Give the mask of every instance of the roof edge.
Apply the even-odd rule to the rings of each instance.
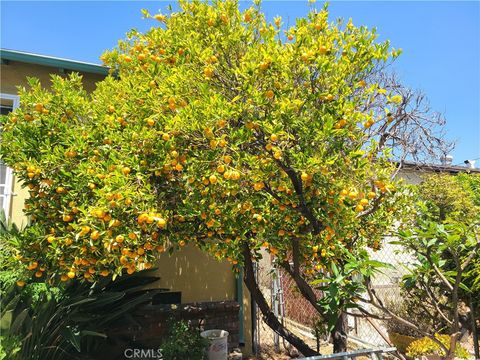
[[[66,59],[42,55],[14,50],[4,49],[0,49],[0,59],[3,60],[15,61],[51,67],[59,68],[87,73],[99,74],[107,76],[109,72],[109,68],[101,65]]]
[[[480,168],[472,168],[460,166],[451,165],[433,164],[423,163],[419,163],[408,161],[404,161],[398,162],[397,160],[397,165],[404,169],[423,170],[433,172],[438,172],[461,173],[480,173]]]

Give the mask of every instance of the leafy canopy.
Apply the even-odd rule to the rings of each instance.
[[[242,242],[247,242],[257,258],[262,247],[281,261],[290,257],[293,240],[300,244],[301,260],[307,273],[313,275],[335,263],[338,258],[365,245],[378,249],[380,238],[394,217],[394,186],[390,179],[392,167],[386,154],[380,153],[367,131],[375,122],[390,123],[391,114],[378,115],[364,111],[365,105],[375,94],[387,97],[393,113],[402,98],[366,81],[370,75],[398,54],[385,43],[377,43],[375,32],[348,22],[329,23],[327,8],[312,11],[285,31],[280,17],[269,23],[257,5],[241,12],[236,1],[180,1],[180,10],[167,15],[143,13],[160,24],[143,34],[132,30],[118,46],[101,57],[112,70],[112,75],[99,83],[92,94],[87,95],[77,74],[64,78],[53,76],[51,89],[46,91],[36,79],[30,79],[31,89],[21,89],[22,106],[3,121],[2,158],[31,192],[24,211],[33,222],[24,235],[18,258],[36,277],[53,276],[65,281],[79,276],[89,280],[150,267],[159,252],[176,250],[191,242],[220,259],[226,258],[235,266],[242,261],[240,249]]]

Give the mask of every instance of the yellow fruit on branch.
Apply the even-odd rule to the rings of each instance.
[[[36,103],[34,106],[35,111],[40,112],[40,113],[43,112],[44,108],[44,105],[41,103]]]
[[[231,180],[239,180],[240,178],[240,173],[237,171],[232,171],[230,177]]]
[[[374,123],[374,121],[370,119],[371,120],[369,120],[364,123],[364,127],[367,129],[371,127]]]
[[[212,78],[212,77],[214,73],[214,72],[213,68],[209,66],[204,69],[204,76],[208,79]]]
[[[102,270],[99,274],[104,277],[107,277],[109,275],[109,271],[107,270]]]
[[[263,70],[267,70],[270,66],[270,61],[262,61],[259,66],[260,69]]]
[[[81,236],[85,235],[89,233],[91,229],[89,226],[83,226],[79,234],[79,236]]]
[[[265,184],[262,182],[258,182],[254,183],[254,186],[253,186],[256,191],[260,191],[261,190],[265,187]]]
[[[93,240],[97,240],[100,236],[100,232],[96,230],[95,230],[90,234],[90,238]]]
[[[162,218],[157,218],[157,225],[158,227],[163,229],[164,227],[165,229],[166,224],[166,220]]]
[[[259,222],[260,222],[264,219],[263,218],[261,214],[255,214],[254,213],[253,218]]]
[[[363,206],[360,204],[358,204],[355,209],[356,212],[360,212],[364,211],[364,206]]]
[[[161,22],[165,22],[166,18],[166,16],[161,14],[157,14],[153,16],[154,20],[155,18],[156,20]]]
[[[334,128],[339,129],[340,129],[346,126],[347,122],[345,119],[342,119],[338,121],[334,126]]]

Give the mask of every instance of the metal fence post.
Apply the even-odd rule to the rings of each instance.
[[[272,289],[271,293],[272,301],[272,308],[275,316],[278,320],[279,311],[278,310],[279,306],[278,301],[278,285],[277,281],[278,269],[275,269],[275,271],[272,271]],[[275,331],[274,334],[274,347],[276,352],[280,352],[279,341],[279,336]]]
[[[469,303],[471,313],[472,325],[472,332],[473,336],[474,350],[476,360],[480,359],[480,350],[478,334],[476,323],[475,303],[474,302],[471,294],[469,294],[469,299],[470,305]]]

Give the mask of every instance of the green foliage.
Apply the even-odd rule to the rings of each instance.
[[[411,357],[416,358],[420,357],[424,355],[437,355],[446,356],[445,352],[441,349],[439,345],[431,339],[427,337],[422,338],[414,341],[408,346],[407,351],[407,356]],[[455,353],[456,357],[462,359],[468,359],[470,356],[468,352],[464,347],[457,343]],[[446,335],[440,335],[436,334],[435,338],[448,348],[450,345],[450,336]]]
[[[471,174],[461,174],[457,176],[438,174],[426,176],[417,189],[418,200],[416,207],[417,218],[408,226],[404,226],[398,231],[399,241],[394,243],[402,245],[413,259],[408,265],[409,273],[402,278],[402,295],[404,299],[400,315],[393,309],[394,313],[416,325],[424,332],[431,334],[431,339],[425,338],[411,344],[410,353],[416,356],[436,352],[440,347],[432,339],[435,333],[454,334],[459,331],[458,318],[460,311],[468,306],[470,296],[478,297],[478,277],[480,237],[480,209],[478,205],[478,196],[474,190],[479,178],[470,178]],[[449,348],[449,335],[438,335],[445,339]],[[405,305],[408,309],[408,314],[403,313]]]
[[[8,360],[16,358],[21,349],[21,339],[18,337],[6,335],[0,335],[0,360]]]
[[[256,259],[261,257],[261,247],[281,261],[289,260],[294,240],[299,242],[303,272],[312,279],[345,255],[344,248],[353,252],[366,246],[379,249],[381,238],[398,214],[394,195],[397,188],[390,178],[393,166],[389,160],[389,152],[379,149],[372,126],[387,130],[402,101],[401,96],[373,82],[373,73],[400,53],[377,41],[375,31],[346,22],[329,23],[327,7],[313,11],[286,30],[279,18],[270,23],[257,5],[242,12],[237,1],[222,1],[180,1],[180,11],[165,15],[144,13],[145,17],[160,23],[146,32],[131,31],[118,47],[101,57],[117,73],[98,83],[95,92],[87,95],[77,74],[64,78],[53,75],[51,90],[43,89],[38,80],[30,79],[30,89],[20,89],[21,107],[2,120],[2,158],[30,191],[25,213],[32,219],[32,227],[22,234],[19,247],[22,265],[37,277],[66,281],[75,276],[93,281],[103,275],[129,273],[151,265],[160,251],[174,251],[191,242],[219,259],[227,259],[234,265],[242,264],[241,245],[248,241]],[[388,103],[389,111],[364,111],[366,103]]]
[[[19,234],[19,229],[12,223],[6,220],[5,214],[3,210],[0,210],[0,288],[2,292],[14,284],[19,279],[22,277],[23,267],[16,261],[15,256],[17,252],[14,247],[15,240]]]
[[[198,360],[204,359],[206,349],[209,342],[207,339],[201,337],[198,330],[191,329],[186,321],[178,321],[170,320],[169,332],[167,337],[161,345],[163,358],[166,360],[181,360],[185,359]]]
[[[418,218],[416,227],[400,232],[400,244],[411,250],[410,254],[414,257],[414,263],[409,265],[411,272],[402,278],[402,292],[412,314],[406,318],[417,326],[428,321],[431,325],[431,329],[422,329],[433,335],[433,333],[453,334],[459,331],[455,319],[455,314],[458,314],[462,306],[461,301],[468,305],[468,296],[475,293],[475,289],[468,275],[471,266],[478,266],[478,242],[480,230],[479,223],[473,225],[458,221],[450,220],[440,223],[426,219]],[[411,353],[419,354],[434,350],[439,347],[432,342],[425,339],[414,347]],[[414,320],[422,315],[426,319],[418,323]],[[472,263],[466,264],[467,259]]]
[[[475,184],[480,184],[479,178],[469,174],[454,176],[447,174],[432,174],[425,177],[423,182],[418,187],[418,194],[421,200],[425,201],[432,219],[439,221],[452,220],[460,220],[466,222],[471,221],[480,212],[479,194],[475,195]]]
[[[456,178],[459,183],[469,192],[476,206],[480,207],[480,174],[473,173],[461,173],[463,174],[458,174]]]
[[[446,223],[442,224],[427,220],[419,219],[416,228],[400,231],[401,243],[409,249],[412,250],[411,254],[415,256],[416,266],[412,269],[411,274],[404,277],[404,287],[413,290],[420,284],[422,288],[428,285],[433,287],[437,286],[442,287],[447,286],[438,277],[439,272],[453,287],[458,271],[462,276],[462,281],[460,284],[460,288],[466,291],[470,291],[467,285],[463,282],[465,274],[461,268],[461,261],[467,254],[471,254],[471,250],[477,248],[478,226],[470,226],[460,222],[450,221]],[[447,259],[455,259],[459,262],[453,265]],[[449,269],[448,264],[455,266]],[[439,271],[435,271],[435,266]]]
[[[331,264],[331,268],[327,270],[324,274],[311,282],[312,285],[319,285],[315,288],[322,291],[322,296],[318,302],[323,311],[322,314],[327,321],[326,325],[329,332],[333,330],[336,322],[341,311],[359,307],[357,300],[366,290],[365,279],[371,277],[376,273],[389,267],[388,264],[373,260],[371,260],[366,250],[358,251],[353,254],[344,248],[345,253],[342,257],[342,262],[339,266],[334,263]]]
[[[466,304],[470,295],[475,299],[480,297],[480,252],[474,250],[478,241],[473,238],[476,231],[478,237],[478,227],[480,223],[480,178],[479,174],[463,173],[455,176],[437,174],[428,176],[419,187],[419,196],[425,203],[428,210],[421,209],[419,213],[423,213],[434,221],[458,224],[448,226],[451,231],[453,226],[459,226],[458,233],[452,237],[458,240],[445,245],[455,247],[459,258],[462,262],[469,257],[471,253],[475,255],[468,267],[464,269],[462,282],[465,286],[461,290],[460,295]],[[456,266],[448,250],[438,255],[442,260],[441,264],[436,264],[444,271],[455,271]],[[461,233],[467,231],[467,227],[471,234],[469,241],[463,242]],[[424,243],[423,252],[428,250],[427,243]]]
[[[97,349],[107,337],[106,332],[111,325],[118,323],[125,325],[129,323],[128,314],[139,305],[151,301],[152,293],[141,291],[142,287],[158,279],[140,273],[114,282],[110,279],[105,278],[93,284],[76,282],[69,285],[61,290],[60,296],[49,296],[52,289],[39,293],[37,300],[20,288],[13,286],[2,296],[1,330],[7,345],[20,348],[15,354],[11,353],[9,359],[16,360],[28,359],[35,360],[79,359],[84,355]]]

